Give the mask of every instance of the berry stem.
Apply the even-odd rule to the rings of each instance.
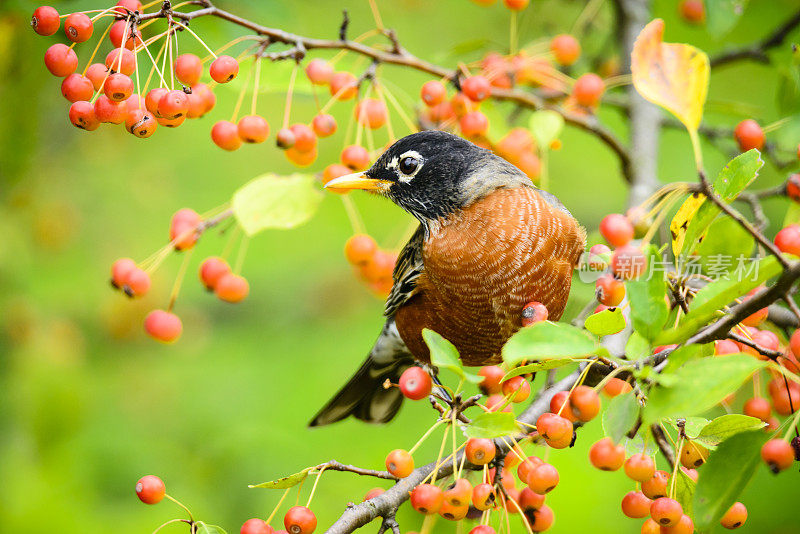
[[[108,25],[99,39],[85,67],[82,72],[82,74],[84,77],[87,71],[89,67],[92,63],[97,53],[105,38],[109,32],[113,22]]]
[[[518,19],[516,10],[511,10],[510,18],[509,41],[509,52],[512,56],[516,54],[518,44],[517,29],[517,19]]]
[[[389,137],[389,142],[393,143],[397,139],[395,135],[391,120],[391,113],[388,112],[389,107],[386,100],[384,93],[383,85],[376,80],[373,84],[374,87],[379,99],[387,110],[387,117],[386,126]]]
[[[190,510],[183,504],[179,501],[168,494],[165,494],[164,496],[180,507],[188,514],[189,518],[190,521],[194,522],[193,517]]]
[[[765,134],[776,130],[780,128],[786,124],[791,120],[790,116],[780,119],[767,125],[762,128],[762,130]]]
[[[406,125],[411,133],[419,131],[419,128],[411,120],[402,107],[388,88],[384,82],[385,96],[389,101],[395,109],[398,114]]]
[[[365,233],[365,227],[357,208],[352,198],[348,195],[341,195],[342,201],[353,231],[356,234],[361,234]]]
[[[180,22],[176,20],[173,20],[173,23],[190,33],[216,60],[217,56],[210,48],[203,39],[198,36],[188,25],[185,25]]]
[[[783,437],[783,441],[789,441],[790,435],[794,432],[796,436],[800,436],[798,432],[797,426],[800,421],[800,410],[796,410],[792,405],[791,395],[791,391],[789,390],[788,381],[786,381],[786,377],[784,375],[784,380],[786,385],[788,396],[789,396],[790,408],[793,414],[789,427],[785,433]]]
[[[250,239],[246,234],[241,240],[234,269],[234,273],[238,275],[240,274],[247,251]]]
[[[251,115],[256,115],[257,103],[261,73],[261,55],[256,55],[254,60],[255,64],[255,77],[254,86],[251,104]]]
[[[183,282],[194,247],[185,252],[185,255],[181,264],[170,295],[168,306],[166,311],[171,312],[175,304]]]
[[[376,26],[378,30],[383,31],[384,27],[381,16],[379,11],[375,0],[369,0],[369,4]]]
[[[249,84],[253,73],[253,69],[249,69],[248,73],[246,78],[242,84],[242,87],[239,93],[235,107],[232,115],[231,122],[236,123],[244,97],[247,88]]]
[[[438,471],[442,463],[442,457],[445,446],[450,429],[450,426],[446,427],[440,447],[436,462],[432,471],[429,476],[431,477],[431,484],[435,484]]]
[[[583,34],[589,22],[594,19],[594,18],[606,0],[590,0],[584,7],[583,9],[576,19],[570,31],[570,35],[577,36]]]
[[[433,432],[433,431],[445,422],[442,420],[437,420],[419,439],[418,441],[408,452],[413,455],[415,451],[416,451]]]
[[[317,474],[310,494],[308,500],[306,504],[306,508],[310,508],[311,504],[313,498],[318,484],[320,479],[326,468],[327,467],[323,467]]]
[[[273,510],[269,516],[266,520],[266,523],[269,524],[272,520],[280,508],[280,507],[292,488],[291,487],[286,489]]]
[[[147,91],[154,71],[158,73],[161,80],[161,84],[164,86],[167,86],[164,78],[163,73],[158,67],[158,61],[165,49],[166,41],[163,44],[155,58],[152,55],[147,45],[147,41],[143,41],[142,46],[145,50],[149,57],[152,63],[152,66],[150,70],[144,86],[144,91]],[[140,93],[140,96],[144,97],[145,95]]]
[[[154,530],[152,534],[156,534],[168,525],[180,522],[186,523],[193,524],[193,521],[188,521],[185,519],[180,519],[176,518],[176,519],[169,520],[162,524]]]

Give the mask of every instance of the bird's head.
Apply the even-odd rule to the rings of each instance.
[[[430,130],[409,135],[397,141],[366,171],[343,176],[329,181],[325,187],[340,189],[364,189],[387,197],[424,223],[444,217],[461,209],[499,188],[530,184],[530,180],[514,166],[490,152],[462,138],[442,131]]]

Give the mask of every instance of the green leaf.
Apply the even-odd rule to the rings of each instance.
[[[422,331],[423,338],[430,350],[431,364],[440,369],[446,369],[456,374],[459,378],[474,383],[480,383],[483,379],[481,376],[465,372],[462,366],[458,351],[452,343],[434,331],[426,328]]]
[[[553,369],[574,363],[576,361],[569,359],[553,359],[549,360],[545,360],[517,367],[505,374],[501,381],[501,383],[513,377],[545,370]]]
[[[677,477],[675,480],[675,492],[674,497],[681,505],[684,513],[691,516],[693,513],[693,499],[696,488],[696,483],[681,469],[677,469]]]
[[[686,340],[700,328],[712,320],[719,310],[781,272],[781,267],[776,258],[770,255],[759,260],[749,263],[737,272],[732,272],[730,278],[721,278],[707,285],[697,293],[689,307],[689,313],[685,315],[678,327],[664,331],[656,338],[655,343],[660,344],[681,343]]]
[[[603,336],[617,333],[626,327],[626,322],[621,308],[605,309],[600,312],[588,316],[585,321],[584,326],[587,330],[598,336]]]
[[[708,232],[697,248],[696,253],[699,257],[699,263],[707,275],[714,279],[724,276],[737,267],[736,258],[743,257],[749,258],[754,248],[754,238],[747,232],[733,219],[729,217],[719,217],[710,226]]]
[[[665,298],[666,292],[666,282],[662,272],[655,269],[650,276],[643,276],[636,280],[629,281],[625,283],[627,297],[630,303],[631,317],[634,329],[648,340],[652,341],[661,332],[669,312],[669,307]],[[650,246],[648,256],[648,265],[655,266],[661,259],[655,247]]]
[[[513,435],[520,432],[519,426],[516,423],[514,414],[509,412],[484,412],[477,415],[466,428],[465,432],[467,437],[493,439]]]
[[[710,454],[702,469],[702,474],[698,482],[693,501],[694,521],[697,531],[705,531],[714,526],[738,497],[753,476],[761,462],[760,449],[769,436],[761,431],[747,431],[736,434],[722,442],[714,452]]]
[[[512,367],[525,360],[546,360],[560,358],[576,358],[592,354],[598,349],[598,340],[588,332],[564,323],[556,323],[544,321],[521,329],[508,340],[502,350],[503,361]]]
[[[718,39],[726,34],[734,28],[738,22],[748,3],[748,0],[705,0],[706,12],[706,28],[711,35]]]
[[[226,531],[222,527],[215,525],[208,525],[201,521],[196,522],[197,527],[196,534],[226,534]]]
[[[733,354],[722,357],[708,357],[690,361],[674,373],[675,381],[671,387],[658,384],[651,388],[643,415],[647,426],[666,417],[686,417],[702,413],[714,406],[736,389],[757,370],[764,367],[766,363],[750,356]]]
[[[250,488],[285,489],[293,487],[305,480],[311,470],[313,470],[313,467],[308,467],[301,471],[291,475],[275,480],[247,486]]]
[[[716,418],[706,425],[694,440],[709,449],[713,449],[722,442],[734,435],[743,432],[757,430],[762,428],[766,425],[760,419],[740,414],[728,414]]]
[[[701,417],[691,417],[679,418],[670,418],[666,420],[676,431],[680,430],[678,423],[679,419],[684,421],[684,431],[690,439],[694,439],[710,421],[708,419]]]
[[[714,350],[713,343],[709,343],[701,345],[695,344],[682,346],[677,348],[670,353],[668,358],[668,362],[663,371],[663,374],[672,374],[684,364],[688,361],[694,360],[706,356],[711,356]]]
[[[612,439],[615,443],[619,443],[625,435],[636,424],[640,410],[640,405],[635,396],[631,392],[613,397],[602,414],[602,425],[604,433]]]
[[[628,360],[633,361],[639,360],[651,356],[651,349],[650,344],[642,335],[635,331],[633,331],[625,346],[625,355]]]
[[[307,174],[294,174],[287,176],[279,176],[273,173],[268,173],[248,182],[234,193],[231,206],[236,219],[247,235],[251,236],[265,229],[287,229],[295,227],[308,221],[315,212],[324,195],[316,187],[316,178]]]
[[[532,113],[529,124],[531,132],[536,140],[540,150],[547,150],[551,142],[559,137],[564,125],[564,120],[561,114],[551,110],[542,110]]]

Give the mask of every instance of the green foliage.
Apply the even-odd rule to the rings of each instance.
[[[514,414],[509,412],[482,412],[472,419],[471,423],[466,427],[465,432],[468,438],[482,438],[493,439],[518,434],[520,429],[515,420]]]
[[[706,28],[711,35],[718,39],[730,32],[737,24],[748,3],[748,0],[703,0],[706,7]]]
[[[643,276],[636,280],[629,281],[625,284],[627,297],[630,302],[632,323],[636,331],[646,339],[652,341],[661,332],[669,313],[668,305],[665,298],[666,290],[666,282],[661,272],[656,271],[650,276]],[[653,266],[660,258],[656,248],[652,245],[646,253],[648,257],[648,265]]]
[[[564,119],[562,115],[552,110],[540,110],[531,114],[529,123],[529,127],[539,147],[547,148],[553,140],[557,139],[561,133],[564,125]]]
[[[514,377],[545,370],[555,369],[575,362],[574,360],[568,359],[552,359],[524,365],[514,368],[504,375],[501,381],[502,382]]]
[[[701,532],[715,525],[737,498],[753,476],[760,463],[760,450],[767,437],[763,431],[746,431],[734,435],[722,442],[716,450],[711,454],[703,467],[702,475],[699,479],[693,501],[695,527]]]
[[[210,525],[198,520],[196,534],[226,534],[226,531],[222,527],[215,525]]]
[[[514,366],[525,360],[542,360],[572,358],[576,358],[593,354],[598,350],[599,344],[596,338],[586,331],[567,324],[544,321],[522,329],[512,336],[504,346],[502,352],[503,361],[510,366]]]
[[[709,449],[714,449],[722,442],[738,433],[756,430],[763,428],[766,424],[760,420],[756,418],[740,414],[727,414],[716,418],[703,427],[700,432],[694,440]]]
[[[247,487],[254,488],[279,489],[284,489],[293,487],[304,481],[313,469],[313,467],[308,467],[299,472],[293,474],[276,480],[260,483],[261,484],[250,485]]]
[[[268,173],[248,182],[234,193],[231,204],[235,217],[247,235],[251,236],[266,229],[290,229],[307,222],[316,211],[323,196],[316,185],[314,177],[307,174],[294,174],[287,176],[279,176],[273,173]]]
[[[422,336],[430,351],[431,363],[436,367],[442,369],[446,369],[456,374],[460,379],[475,383],[481,382],[483,378],[475,374],[465,372],[460,360],[458,351],[453,344],[437,333],[429,329],[423,329]]]
[[[674,383],[670,386],[658,384],[651,389],[643,414],[644,421],[648,425],[667,417],[686,417],[702,413],[715,405],[736,389],[757,370],[764,367],[765,363],[750,356],[733,354],[722,357],[708,357],[690,361],[674,372]]]
[[[624,329],[626,325],[625,318],[621,308],[615,308],[611,309],[606,309],[588,316],[583,326],[589,331],[599,337],[617,333]]]
[[[691,516],[693,513],[693,499],[696,488],[696,483],[681,469],[677,469],[674,484],[675,488],[674,497],[681,505],[684,513]]]
[[[619,443],[628,431],[632,429],[638,419],[640,411],[640,404],[633,393],[627,393],[615,397],[611,400],[602,415],[602,424],[605,434],[609,436],[615,443]]]

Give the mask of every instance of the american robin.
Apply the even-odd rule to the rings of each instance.
[[[429,363],[429,352],[421,334],[424,327],[436,331],[455,345],[465,366],[498,364],[502,345],[521,327],[522,308],[535,300],[545,305],[550,319],[557,320],[562,315],[570,290],[572,272],[585,246],[585,231],[555,196],[537,188],[525,174],[502,158],[459,137],[440,131],[426,131],[410,135],[394,143],[367,171],[340,177],[325,184],[338,189],[361,189],[384,195],[420,221],[419,227],[399,255],[393,274],[393,285],[385,307],[386,322],[366,361],[350,380],[312,420],[310,426],[327,425],[351,415],[368,422],[388,422],[398,411],[403,399],[399,388],[383,388],[386,378],[396,384],[402,371],[417,362]]]

